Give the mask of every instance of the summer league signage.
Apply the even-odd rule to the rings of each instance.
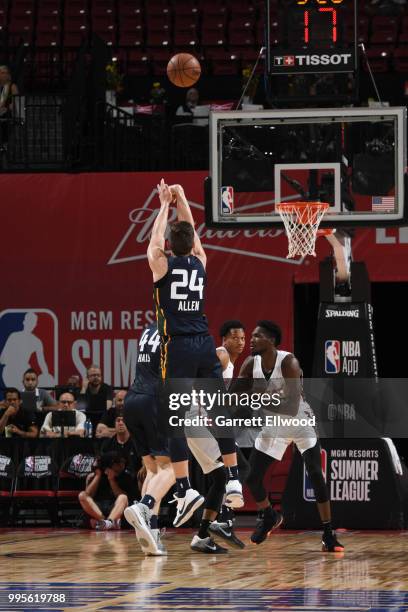
[[[403,527],[402,506],[398,490],[398,480],[386,442],[382,439],[364,440],[325,439],[320,441],[322,446],[322,468],[330,493],[334,526],[338,528],[359,529],[398,529]],[[286,485],[282,503],[286,529],[320,529],[320,521],[315,501],[313,488],[306,473],[300,454],[296,450]]]

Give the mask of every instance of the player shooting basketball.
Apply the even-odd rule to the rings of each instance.
[[[209,335],[208,323],[204,313],[206,274],[206,255],[194,227],[194,220],[183,189],[180,185],[167,186],[163,179],[157,187],[161,206],[153,228],[147,253],[149,264],[153,274],[155,302],[158,328],[161,339],[161,374],[167,396],[172,391],[191,391],[193,380],[203,378],[222,381],[221,367],[215,349],[214,339]],[[203,516],[198,535],[194,536],[191,547],[200,552],[227,552],[210,539],[208,528],[217,515],[225,490],[227,503],[242,506],[242,487],[238,479],[238,469],[234,438],[225,438],[218,440],[224,464],[211,473],[212,484],[206,496]],[[176,480],[177,513],[173,524],[177,527],[186,522],[204,501],[200,494],[190,486],[188,468],[188,448],[185,436],[179,433],[179,437],[174,436],[169,438],[169,449]],[[176,204],[178,220],[170,226],[169,241],[172,255],[166,256],[164,249],[169,208],[172,203]]]

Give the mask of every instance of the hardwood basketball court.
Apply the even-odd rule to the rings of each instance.
[[[146,557],[142,554],[132,531],[112,532],[96,532],[76,530],[25,529],[21,530],[3,530],[0,537],[1,557],[0,611],[27,610],[85,612],[100,611],[125,612],[181,610],[198,612],[225,611],[259,612],[275,610],[346,610],[350,612],[363,610],[400,612],[408,610],[408,532],[366,532],[358,531],[338,532],[339,538],[346,548],[346,553],[330,554],[320,553],[320,532],[297,532],[281,530],[270,537],[265,544],[257,547],[249,543],[249,530],[238,532],[248,546],[243,550],[229,549],[229,555],[203,555],[190,551],[191,530],[168,531],[163,539],[169,552],[167,557]],[[65,594],[65,603],[10,603],[9,594],[31,595],[50,594]]]

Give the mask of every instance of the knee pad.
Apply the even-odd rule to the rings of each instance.
[[[316,501],[319,503],[324,503],[329,501],[329,496],[327,486],[323,476],[321,464],[320,444],[316,443],[314,447],[304,452],[302,456],[308,474],[312,483],[315,494]]]
[[[211,472],[209,476],[211,483],[210,487],[206,495],[205,500],[204,508],[212,510],[218,512],[221,506],[223,497],[225,492],[225,488],[227,481],[227,471],[225,467],[219,467]]]

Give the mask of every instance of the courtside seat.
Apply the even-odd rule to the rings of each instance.
[[[57,468],[55,463],[49,455],[30,455],[21,461],[17,469],[13,494],[13,522],[15,523],[19,518],[21,510],[29,511],[33,511],[36,518],[38,510],[43,509],[47,510],[52,525],[56,524],[56,484]]]

